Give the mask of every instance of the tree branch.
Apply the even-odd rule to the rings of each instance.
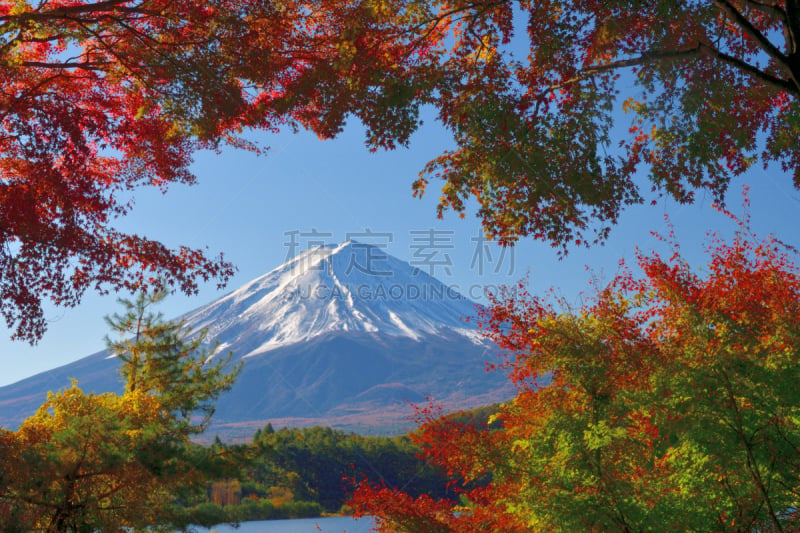
[[[12,15],[8,15],[0,16],[0,21],[15,21],[19,22],[32,21],[38,21],[63,18],[72,15],[90,13],[99,13],[118,10],[130,0],[106,0],[99,2],[90,4],[59,7],[48,11],[33,11]],[[129,12],[145,12],[146,10],[141,11],[136,8],[124,8]]]
[[[796,51],[796,43],[795,34],[792,30],[792,26],[789,15],[787,10],[782,9],[778,6],[765,4],[756,0],[745,0],[747,6],[751,7],[753,10],[761,12],[781,21],[783,25],[783,32],[786,50],[786,54],[790,55]]]
[[[777,531],[783,531],[783,527],[773,507],[770,492],[762,477],[759,464],[755,456],[753,448],[753,444],[747,437],[745,433],[743,418],[738,405],[733,386],[728,375],[724,369],[718,368],[717,372],[722,378],[723,385],[727,396],[727,401],[734,416],[733,420],[735,424],[735,432],[745,450],[747,466],[754,483],[761,494],[763,502],[767,507],[769,516]]]
[[[110,64],[107,62],[71,62],[69,61],[61,63],[56,63],[33,61],[26,61],[21,64],[27,67],[33,67],[53,69],[67,69],[78,68],[86,70],[100,70],[101,66]]]
[[[786,0],[786,13],[787,19],[786,23],[791,44],[791,48],[788,48],[787,51],[792,58],[797,57],[797,54],[800,53],[800,6],[796,0]]]
[[[797,94],[800,93],[800,85],[792,82],[772,75],[740,59],[725,53],[707,44],[701,43],[697,47],[707,56],[717,59],[734,67],[780,90]]]
[[[774,5],[766,4],[762,2],[755,0],[744,0],[745,4],[750,7],[754,10],[775,17],[785,18],[786,14],[782,9]]]
[[[727,0],[711,0],[718,7],[739,27],[743,30],[745,34],[752,38],[759,46],[763,50],[772,58],[786,67],[789,58],[784,54],[759,30]]]
[[[604,64],[591,66],[583,69],[578,75],[549,86],[539,97],[540,101],[549,93],[602,73],[630,67],[646,65],[654,62],[666,60],[676,60],[686,57],[702,55],[716,59],[728,64],[746,73],[779,90],[796,93],[800,92],[800,88],[791,82],[767,73],[756,67],[745,62],[738,58],[728,55],[705,43],[699,43],[694,47],[681,50],[667,51],[658,51],[646,52],[637,57],[619,60]]]

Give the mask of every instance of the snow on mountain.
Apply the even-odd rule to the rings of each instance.
[[[249,357],[325,334],[339,331],[372,332],[415,339],[444,331],[455,332],[480,343],[473,321],[464,320],[477,314],[475,304],[428,274],[388,254],[378,246],[346,240],[343,244],[321,246],[310,249],[222,298],[183,317],[194,330],[209,328],[209,337],[219,340],[224,348],[246,337],[249,350],[245,353],[236,353],[237,357]]]
[[[396,433],[408,425],[407,417],[414,411],[408,403],[433,398],[448,410],[470,408],[508,399],[514,391],[502,373],[485,371],[485,362],[497,357],[498,347],[480,336],[475,325],[476,305],[434,278],[372,245],[350,241],[337,245],[327,245],[308,250],[240,288],[182,317],[191,333],[208,328],[210,340],[220,343],[219,353],[232,352],[236,360],[244,360],[244,368],[232,389],[219,397],[212,431],[234,438],[246,438],[269,421],[277,425],[305,425],[322,424],[360,432]],[[47,391],[66,388],[74,377],[86,392],[122,392],[117,358],[103,351],[0,389],[0,426],[15,427],[45,400]]]

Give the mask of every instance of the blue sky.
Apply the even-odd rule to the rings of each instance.
[[[669,213],[685,253],[693,264],[702,265],[702,247],[708,230],[732,233],[733,223],[711,209],[709,197],[699,194],[697,204],[685,207],[663,199],[656,205],[628,209],[606,246],[574,250],[562,261],[549,245],[525,239],[514,248],[513,265],[509,251],[498,273],[499,248],[491,247],[493,263],[485,256],[482,272],[474,262],[480,226],[473,205],[464,220],[452,213],[438,221],[435,209],[440,183],[432,182],[423,200],[411,198],[411,184],[424,164],[449,146],[450,138],[433,120],[413,137],[409,149],[370,154],[364,147],[361,128],[356,125],[347,128],[336,141],[320,141],[308,133],[261,134],[250,136],[271,148],[264,157],[234,150],[198,154],[194,168],[200,183],[193,187],[173,187],[165,196],[154,190],[138,190],[134,212],[117,223],[120,229],[158,239],[171,246],[185,245],[207,248],[212,255],[221,252],[240,269],[225,291],[217,291],[214,283],[207,284],[196,297],[172,296],[160,307],[166,316],[174,317],[210,301],[281,264],[288,255],[289,232],[330,233],[324,240],[341,243],[350,234],[370,231],[392,235],[378,238],[388,253],[407,261],[420,261],[414,256],[425,232],[434,231],[450,248],[439,250],[453,261],[448,273],[444,267],[435,267],[434,274],[466,295],[478,296],[482,287],[513,283],[528,273],[532,290],[539,293],[556,286],[571,301],[577,301],[593,273],[608,280],[617,270],[620,258],[631,259],[637,245],[647,250],[660,247],[649,231],[666,229],[662,217]],[[0,386],[67,363],[102,349],[106,329],[103,316],[118,310],[114,295],[102,297],[88,293],[79,307],[72,309],[48,308],[49,331],[36,347],[8,340],[9,330],[0,334],[5,363]],[[800,194],[779,170],[767,171],[757,168],[731,186],[728,205],[740,212],[742,182],[751,185],[753,226],[758,234],[773,233],[786,242],[800,247],[798,230]],[[311,239],[299,235],[300,249],[305,249]]]

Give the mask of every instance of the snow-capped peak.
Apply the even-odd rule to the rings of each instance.
[[[381,247],[355,241],[346,241],[340,244],[315,247],[287,260],[284,264],[214,302],[186,315],[187,324],[194,329],[209,328],[210,337],[219,339],[223,344],[233,344],[238,339],[248,337],[249,352],[240,356],[254,355],[331,332],[344,331],[376,332],[414,338],[447,330],[476,339],[475,327],[464,319],[476,315],[475,304],[428,274],[388,254]]]

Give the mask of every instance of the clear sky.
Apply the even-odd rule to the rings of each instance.
[[[219,292],[211,282],[196,297],[175,294],[160,309],[171,318],[211,301],[281,264],[288,256],[291,231],[296,233],[300,251],[319,238],[337,244],[349,235],[358,240],[367,229],[383,235],[372,240],[386,245],[385,251],[410,263],[418,260],[431,229],[443,245],[436,258],[453,264],[434,266],[435,276],[475,300],[484,286],[514,283],[528,272],[534,293],[554,287],[576,302],[593,273],[608,280],[617,271],[620,258],[631,260],[636,246],[648,250],[660,247],[649,231],[665,229],[663,214],[671,216],[684,251],[692,263],[700,266],[706,231],[733,232],[733,224],[711,209],[709,197],[700,194],[696,205],[684,207],[663,199],[656,205],[629,209],[605,246],[574,250],[562,261],[550,246],[525,239],[500,261],[500,250],[494,246],[484,251],[482,269],[476,256],[480,226],[473,205],[464,220],[452,213],[438,221],[435,210],[440,183],[432,182],[423,200],[411,198],[411,184],[424,164],[449,146],[449,136],[432,121],[413,137],[409,149],[371,154],[364,148],[361,128],[352,125],[336,140],[323,142],[306,133],[250,136],[271,148],[264,157],[234,150],[198,154],[194,168],[200,183],[193,187],[174,187],[164,195],[152,190],[138,190],[135,210],[117,223],[120,229],[162,241],[171,246],[207,247],[212,255],[221,252],[238,267],[238,273],[225,289]],[[3,358],[0,386],[67,363],[102,349],[106,332],[103,316],[118,310],[115,296],[86,295],[81,306],[71,309],[48,308],[49,331],[36,347],[7,340],[11,332],[3,330],[0,340]],[[740,212],[742,182],[751,185],[753,228],[760,234],[771,233],[800,249],[799,215],[800,194],[782,172],[757,169],[732,185],[728,204]],[[314,231],[330,236],[308,237]]]

